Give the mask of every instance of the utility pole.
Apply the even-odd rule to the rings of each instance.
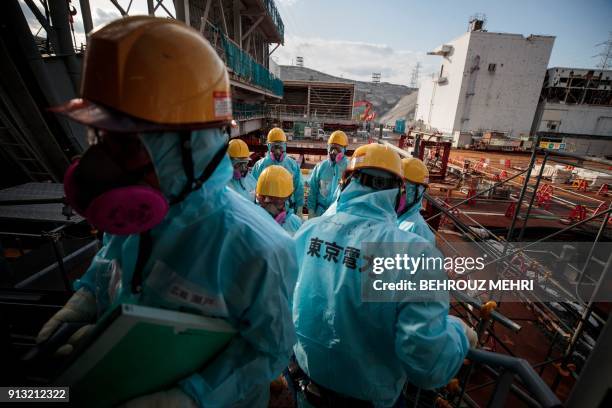
[[[596,47],[604,47],[603,51],[592,57],[600,57],[600,63],[596,66],[602,70],[602,71],[608,69],[612,64],[612,31],[609,34],[609,39],[606,41],[596,45]]]
[[[418,87],[419,73],[421,67],[421,63],[417,62],[413,69],[411,74],[410,87],[412,88],[416,88]]]

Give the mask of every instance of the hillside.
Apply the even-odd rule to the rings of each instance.
[[[355,101],[365,99],[372,103],[377,114],[377,121],[386,116],[395,108],[397,103],[403,98],[409,95],[414,95],[414,101],[413,105],[416,104],[416,89],[405,86],[383,82],[376,84],[371,82],[359,81],[333,76],[319,71],[304,67],[280,65],[281,80],[298,80],[332,82],[355,83]],[[406,108],[397,111],[402,112]],[[407,110],[410,111],[410,105]],[[414,105],[411,110],[414,111]]]
[[[388,111],[385,115],[379,118],[379,121],[384,124],[394,124],[396,120],[401,119],[413,119],[415,114],[417,99],[417,92],[413,92],[402,97],[393,108]]]

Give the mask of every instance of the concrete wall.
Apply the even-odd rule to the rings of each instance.
[[[466,33],[456,39],[445,44],[452,46],[452,49],[448,55],[444,56],[440,69],[433,80],[431,79],[424,80],[419,90],[418,103],[418,112],[416,118],[424,121],[430,128],[438,130],[445,133],[452,133],[454,129],[454,125],[456,117],[459,98],[462,86],[463,79],[470,33]],[[445,82],[439,81],[440,77],[447,78]],[[420,96],[422,88],[424,95]]]
[[[524,37],[518,34],[508,34],[476,31],[468,32],[447,44],[452,46],[452,51],[443,57],[440,76],[448,78],[446,82],[424,80],[419,91],[416,119],[421,120],[430,127],[446,133],[493,130],[505,132],[515,137],[529,134],[533,123],[539,97],[555,37],[545,36],[536,36]],[[489,71],[489,64],[496,64],[493,72]]]
[[[526,38],[521,35],[483,32],[471,32],[464,83],[459,101],[458,112],[454,125],[455,130],[467,131],[494,130],[505,132],[511,136],[518,137],[529,134],[531,129],[547,67],[555,37],[543,36],[531,36]],[[489,71],[490,64],[495,64],[494,71]]]
[[[612,157],[612,145],[611,140],[568,137],[564,137],[563,140],[565,147],[564,151],[583,155],[603,157]]]
[[[556,103],[546,102],[542,108],[543,110],[537,129],[539,131],[550,131],[549,125],[556,125],[555,131],[563,133],[571,133],[604,136],[612,136],[612,106],[580,105]],[[612,137],[608,143],[612,144]]]

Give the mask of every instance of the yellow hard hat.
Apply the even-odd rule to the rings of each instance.
[[[348,145],[348,138],[344,131],[339,130],[335,130],[337,131],[332,132],[328,140],[328,145],[335,144],[342,145],[340,146],[347,147]]]
[[[287,140],[286,136],[284,132],[281,128],[276,127],[271,129],[268,133],[267,138],[267,143],[282,142],[286,142]]]
[[[249,159],[251,153],[250,152],[247,144],[243,140],[235,138],[237,139],[231,139],[229,142],[228,152],[229,156],[233,159]]]
[[[177,20],[144,16],[133,16],[116,20],[94,31],[90,35],[84,61],[81,89],[82,99],[74,100],[56,110],[83,124],[104,129],[119,131],[170,129],[195,129],[226,126],[232,120],[232,106],[228,73],[224,64],[207,40],[196,30]]]
[[[426,166],[420,159],[416,158],[403,158],[402,161],[402,167],[403,171],[404,179],[410,182],[417,184],[428,185],[429,172]]]
[[[353,154],[346,171],[350,172],[361,169],[367,169],[367,168],[384,170],[403,179],[402,172],[402,164],[399,155],[389,147],[381,144],[371,143],[372,144],[363,145],[357,148]]]
[[[257,195],[281,198],[288,198],[294,191],[292,174],[283,167],[278,165],[271,165],[262,171],[257,181],[256,190]]]

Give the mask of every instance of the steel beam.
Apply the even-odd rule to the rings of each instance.
[[[89,0],[79,0],[80,2],[81,14],[82,14],[85,33],[86,35],[90,33],[93,28],[93,26],[90,5]],[[149,0],[147,1],[151,1],[153,0]]]

